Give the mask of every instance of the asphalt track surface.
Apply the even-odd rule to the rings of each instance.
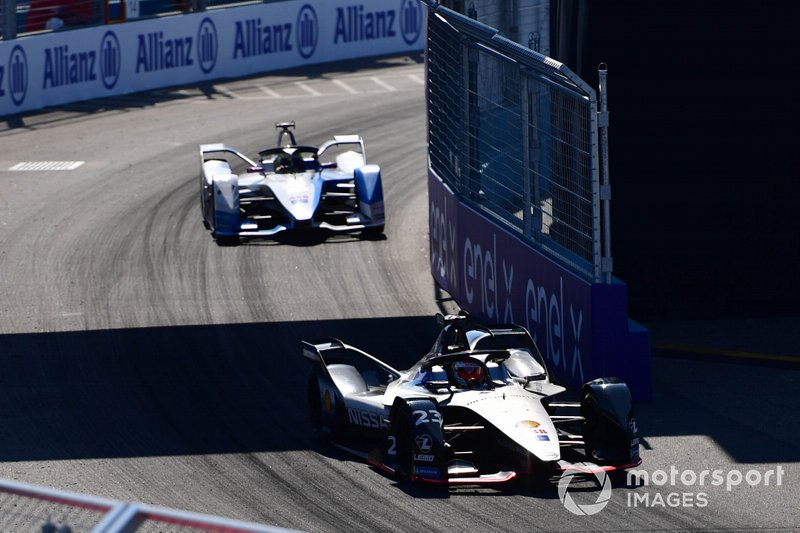
[[[646,469],[765,471],[783,467],[782,486],[705,486],[628,487],[624,478],[612,478],[614,490],[607,507],[594,516],[576,516],[564,509],[555,488],[430,490],[389,479],[353,457],[316,441],[307,421],[303,391],[308,369],[300,355],[299,340],[332,334],[405,368],[429,348],[436,330],[431,314],[451,304],[432,282],[428,267],[424,94],[420,58],[401,57],[137,95],[70,106],[9,120],[0,131],[0,435],[0,477],[98,496],[181,509],[309,531],[357,531],[794,530],[800,526],[797,501],[800,452],[796,419],[800,373],[795,366],[744,366],[715,361],[660,357],[654,359],[655,400],[638,406]],[[357,133],[365,138],[369,160],[382,165],[388,220],[385,240],[303,238],[219,248],[201,224],[198,202],[199,143],[223,142],[249,154],[274,142],[274,121],[296,120],[299,141],[318,144],[334,134]],[[85,161],[70,171],[9,171],[14,164],[28,161]],[[570,485],[575,502],[595,503],[599,490],[592,481]],[[665,497],[661,504],[631,506],[631,494]],[[679,493],[680,506],[667,504],[669,493]],[[706,494],[707,506],[697,506],[699,492]]]

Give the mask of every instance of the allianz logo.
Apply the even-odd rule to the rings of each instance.
[[[121,53],[118,39],[113,32],[109,31],[103,35],[99,48],[72,50],[69,44],[62,44],[44,49],[44,63],[42,85],[43,90],[97,81],[101,79],[105,87],[110,89],[115,85],[119,78],[121,67]],[[14,78],[19,80],[19,75]]]
[[[18,106],[24,102],[28,87],[28,66],[26,53],[20,45],[15,45],[9,56],[7,66],[0,66],[0,96],[5,96],[6,92],[3,88],[7,79],[7,83],[9,95],[14,104]]]
[[[420,36],[422,29],[422,6],[414,0],[402,0],[399,10],[376,10],[370,11],[362,4],[336,8],[336,18],[334,38],[334,44],[356,42],[397,37],[398,29],[406,43],[413,44]]]
[[[205,18],[201,21],[196,35],[186,35],[170,36],[161,31],[155,31],[137,35],[137,48],[135,73],[147,73],[195,66],[195,62],[205,74],[212,71],[216,63],[219,48],[217,30],[211,18]]]

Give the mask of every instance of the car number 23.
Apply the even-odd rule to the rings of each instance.
[[[440,412],[436,410],[414,410],[413,415],[415,419],[415,427],[425,423],[432,422],[436,423],[441,426],[443,422],[442,416]]]

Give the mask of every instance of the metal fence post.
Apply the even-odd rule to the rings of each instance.
[[[481,177],[479,171],[479,153],[478,140],[480,127],[478,109],[478,52],[466,42],[462,44],[464,51],[464,78],[467,82],[464,94],[464,118],[466,122],[464,126],[466,155],[465,161],[466,169],[465,175],[470,198],[476,201],[480,201],[481,185]]]
[[[532,200],[534,196],[534,192],[532,188],[532,169],[530,125],[530,97],[528,80],[528,76],[523,72],[521,72],[520,83],[522,141],[523,181],[523,199],[522,203],[523,211],[523,229],[524,235],[531,237],[535,240],[539,240],[533,231],[532,211],[539,208]]]
[[[0,17],[3,21],[0,21],[0,37],[3,40],[11,40],[17,38],[16,7],[16,0],[0,0]]]
[[[601,178],[600,193],[600,198],[602,206],[602,234],[601,239],[603,243],[602,260],[602,270],[604,283],[610,284],[613,265],[611,250],[610,203],[609,154],[608,139],[609,117],[607,102],[607,67],[605,63],[601,63],[598,67],[599,81],[599,101],[598,126],[600,137]]]

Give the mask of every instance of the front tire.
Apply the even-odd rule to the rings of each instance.
[[[411,436],[411,417],[406,409],[399,409],[396,418],[392,422],[393,433],[395,438],[398,468],[398,476],[402,479],[410,480],[413,473],[413,466]]]

